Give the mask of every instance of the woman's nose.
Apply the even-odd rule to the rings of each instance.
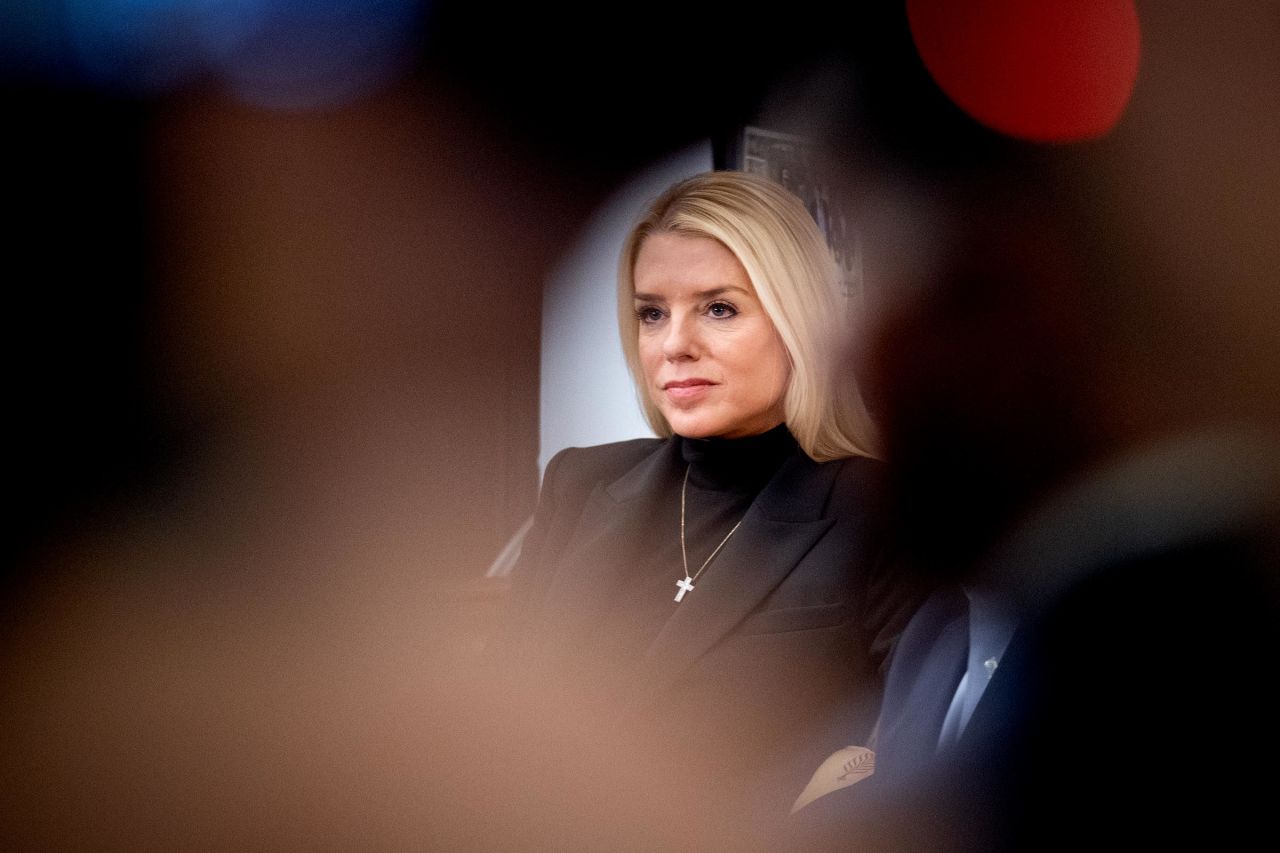
[[[663,342],[663,354],[667,360],[696,359],[700,353],[700,346],[696,318],[687,314],[679,316],[673,316],[668,324]]]

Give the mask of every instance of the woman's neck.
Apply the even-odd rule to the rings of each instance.
[[[761,434],[738,438],[715,438],[699,439],[680,437],[682,458],[690,465],[689,483],[695,487],[719,490],[757,490],[764,485],[786,458],[797,451],[796,442],[783,423]]]

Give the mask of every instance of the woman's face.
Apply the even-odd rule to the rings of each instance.
[[[783,396],[789,377],[789,361],[781,339],[758,299],[742,263],[721,243],[710,238],[661,233],[649,236],[641,245],[633,271],[639,352],[647,393],[677,434],[691,438],[738,437],[759,434],[783,422]]]

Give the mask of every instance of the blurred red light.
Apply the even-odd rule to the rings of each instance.
[[[1047,142],[1071,142],[1104,136],[1121,118],[1136,83],[1140,52],[1140,33],[1137,13],[1131,0],[993,0],[908,0],[907,9],[912,34],[923,62],[941,89],[973,118],[991,128],[1020,139]]]

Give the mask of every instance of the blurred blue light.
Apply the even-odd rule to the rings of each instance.
[[[59,5],[45,0],[6,0],[0,7],[0,76],[7,78],[13,77],[61,80],[75,76],[66,68],[69,49],[63,11]]]
[[[110,88],[144,91],[166,89],[187,81],[203,70],[204,60],[194,36],[196,18],[211,0],[63,0],[66,12],[66,24],[73,56],[88,82]]]
[[[234,17],[207,18],[200,34],[206,51],[225,83],[246,101],[267,106],[297,108],[316,107],[349,100],[373,89],[397,75],[407,62],[419,9],[415,0],[238,0],[243,13]]]
[[[92,86],[142,93],[169,90],[197,80],[218,80],[243,100],[268,107],[303,109],[343,102],[368,93],[400,74],[411,57],[425,0],[67,0],[30,3],[20,1],[0,12],[0,43],[8,48],[2,70],[66,77],[70,68],[74,77]]]

